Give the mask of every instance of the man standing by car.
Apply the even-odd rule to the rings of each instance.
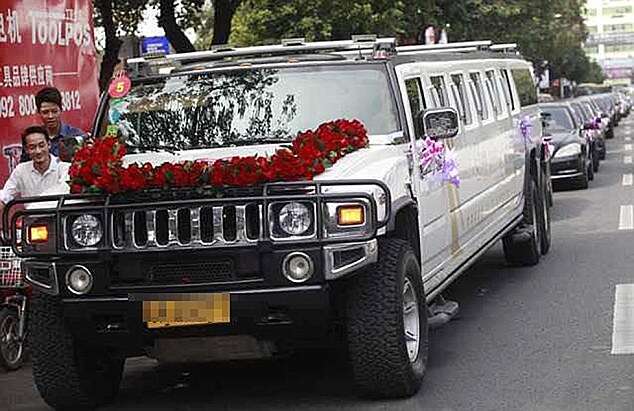
[[[0,192],[0,214],[6,205],[17,196],[28,197],[41,195],[46,189],[57,185],[63,179],[67,179],[69,164],[60,162],[58,158],[50,153],[50,139],[46,128],[41,126],[30,126],[22,133],[22,144],[31,160],[19,164],[13,171]]]
[[[35,97],[36,107],[41,118],[43,125],[47,130],[50,141],[50,153],[55,156],[59,157],[61,145],[63,140],[74,137],[84,136],[85,134],[82,130],[65,123],[61,122],[62,104],[62,97],[60,91],[54,87],[47,87],[40,90]],[[29,160],[27,150],[23,146],[23,153],[21,159],[21,163]]]

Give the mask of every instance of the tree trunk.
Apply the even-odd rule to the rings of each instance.
[[[232,19],[235,12],[240,3],[240,0],[216,0],[214,3],[214,17],[212,45],[221,44],[226,44],[228,43],[231,31]]]
[[[116,32],[117,32],[113,17],[112,0],[95,0],[95,6],[99,8],[103,21],[103,26],[105,31],[106,41],[104,53],[100,69],[99,84],[100,91],[103,91],[107,88],[113,74],[114,69],[119,62],[118,55],[122,42],[117,36]]]
[[[191,42],[184,33],[176,20],[174,0],[160,0],[160,15],[158,19],[159,26],[162,27],[172,47],[179,53],[195,51],[195,48]]]

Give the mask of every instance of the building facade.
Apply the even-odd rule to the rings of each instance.
[[[634,63],[634,0],[588,0],[586,4],[585,21],[589,35],[583,47],[590,58],[595,60],[602,66],[607,77],[611,79],[632,78]]]

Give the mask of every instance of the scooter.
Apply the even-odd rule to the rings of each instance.
[[[27,306],[29,298],[29,289],[24,282],[20,265],[20,260],[9,247],[2,246],[0,250],[0,366],[8,371],[18,370],[26,359],[27,319]]]

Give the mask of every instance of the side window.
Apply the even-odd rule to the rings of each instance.
[[[516,110],[516,102],[512,90],[511,80],[509,75],[508,70],[504,69],[505,70],[500,70],[502,77],[502,86],[504,90],[504,93],[507,99],[507,102],[510,102],[511,110],[514,111]]]
[[[449,106],[448,102],[445,81],[443,76],[431,76],[430,80],[432,87],[432,95],[434,96],[435,102],[436,107],[440,107]]]
[[[458,109],[464,125],[469,125],[473,123],[472,115],[466,91],[466,85],[463,74],[452,74],[451,79],[453,84],[452,86],[452,90],[454,94],[454,98],[458,104]]]
[[[528,68],[524,68],[522,69],[512,69],[511,73],[514,80],[518,95],[519,100],[521,107],[537,104],[537,95],[536,86],[533,80],[532,74]]]
[[[426,108],[421,82],[419,78],[413,78],[405,80],[406,89],[408,100],[410,105],[412,117],[413,118],[422,110]],[[423,135],[423,130],[420,129],[420,125],[414,120],[415,136],[417,138],[421,138]]]
[[[500,92],[498,88],[498,83],[496,79],[494,70],[488,70],[485,72],[486,76],[486,86],[490,95],[491,100],[492,100],[495,113],[498,116],[505,114],[505,110],[504,105],[500,97]]]
[[[470,73],[470,77],[472,89],[476,102],[477,109],[481,119],[484,120],[488,120],[490,116],[488,106],[485,99],[485,93],[481,74],[477,72],[475,73]]]

